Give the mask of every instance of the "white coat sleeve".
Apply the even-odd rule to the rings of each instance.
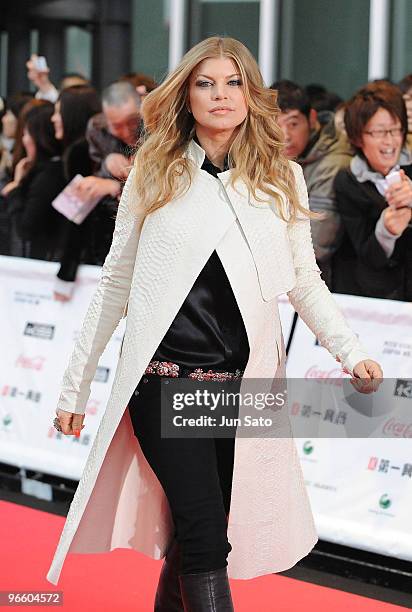
[[[83,321],[80,333],[76,341],[61,383],[61,392],[56,408],[78,414],[84,414],[90,394],[91,383],[94,377],[99,360],[108,342],[122,317],[129,294],[142,220],[128,209],[128,199],[135,193],[132,184],[135,173],[134,167],[129,174],[119,204],[111,247],[103,265],[99,282]]]
[[[320,276],[321,272],[316,262],[311,235],[310,220],[301,213],[297,222],[288,222],[288,234],[291,246],[297,283],[288,293],[289,300],[298,314],[316,336],[320,344],[328,350],[335,359],[339,359],[343,367],[351,374],[355,365],[360,361],[371,358],[349,326],[332,294]],[[309,209],[307,188],[300,165],[291,161],[297,185],[300,204]]]

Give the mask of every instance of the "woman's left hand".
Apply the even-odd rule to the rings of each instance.
[[[353,369],[353,376],[350,381],[355,388],[357,390],[362,393],[370,393],[377,390],[383,379],[383,372],[381,367],[375,360],[367,359],[357,363]]]

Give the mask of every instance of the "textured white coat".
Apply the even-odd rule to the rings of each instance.
[[[52,584],[57,584],[66,555],[70,552],[91,553],[108,551],[118,548],[132,548],[156,559],[163,558],[173,534],[173,523],[167,499],[159,482],[143,455],[133,431],[127,405],[150,360],[207,260],[216,248],[230,282],[245,324],[250,347],[250,354],[242,384],[256,378],[272,380],[285,374],[285,350],[276,296],[287,292],[292,304],[320,341],[351,372],[356,363],[369,357],[349,327],[322,279],[314,256],[309,221],[305,216],[295,223],[281,220],[268,196],[264,204],[250,197],[243,182],[236,183],[239,192],[228,185],[231,170],[220,173],[217,179],[201,169],[205,153],[192,139],[185,154],[193,163],[193,181],[188,192],[154,212],[142,223],[142,216],[129,211],[128,202],[135,198],[131,171],[121,198],[112,245],[102,270],[101,280],[89,307],[63,379],[58,407],[69,412],[84,414],[99,358],[122,316],[127,315],[125,335],[110,396],[65,523],[47,578]],[[236,438],[232,496],[228,527],[228,538],[232,546],[228,559],[229,577],[245,579],[288,569],[309,553],[318,539],[294,441],[288,434],[284,437],[256,438]],[[291,161],[297,183],[301,205],[308,206],[307,191],[300,166]]]

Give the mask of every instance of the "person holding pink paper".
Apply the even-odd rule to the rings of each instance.
[[[95,165],[89,154],[89,146],[85,136],[88,120],[101,110],[100,97],[95,89],[88,85],[76,85],[63,90],[57,100],[52,118],[56,138],[63,143],[63,153],[62,157],[66,184],[70,182],[77,174],[86,177],[92,175],[95,169]],[[97,215],[91,213],[80,226],[67,220],[67,232],[61,258],[61,266],[55,282],[55,299],[63,301],[70,297],[79,264],[84,263],[92,264],[101,263],[101,257],[95,253],[99,246],[101,230],[98,226]]]

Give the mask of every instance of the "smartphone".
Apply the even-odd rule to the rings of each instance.
[[[389,186],[391,186],[398,183],[402,181],[401,175],[399,171],[391,171],[385,178],[388,185]]]
[[[45,57],[43,56],[37,56],[33,61],[35,69],[40,72],[44,72],[48,70],[47,62]]]

